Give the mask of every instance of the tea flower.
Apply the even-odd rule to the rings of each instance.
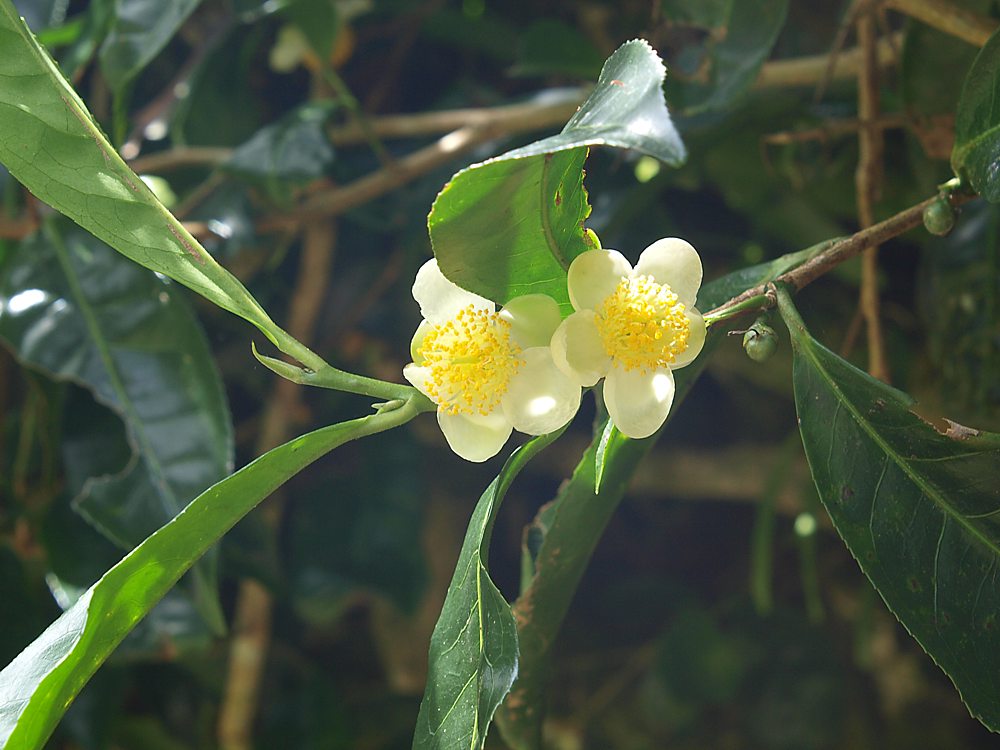
[[[706,331],[704,320],[694,306],[703,271],[698,253],[687,241],[668,237],[651,244],[641,255],[635,269],[620,252],[605,249],[586,251],[573,260],[568,271],[568,290],[575,312],[562,322],[551,340],[552,355],[560,369],[582,386],[591,386],[604,376],[603,396],[611,420],[622,433],[631,438],[647,438],[663,425],[672,404],[675,389],[672,371],[693,362],[703,347]]]
[[[532,435],[546,434],[563,426],[575,415],[581,400],[581,387],[554,365],[548,344],[561,319],[557,303],[547,295],[527,295],[513,299],[498,313],[493,302],[458,287],[442,275],[434,258],[419,268],[412,290],[423,317],[410,345],[413,361],[402,370],[408,381],[437,404],[437,421],[451,448],[464,459],[481,463],[498,453],[514,429]]]

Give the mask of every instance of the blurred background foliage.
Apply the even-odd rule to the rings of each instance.
[[[133,166],[219,260],[239,276],[276,320],[335,365],[397,381],[419,316],[408,286],[429,251],[425,216],[437,192],[457,169],[559,130],[608,55],[624,40],[644,36],[668,63],[667,97],[690,156],[679,171],[627,153],[595,150],[586,164],[594,231],[632,258],[659,236],[684,236],[702,252],[708,278],[857,229],[857,54],[852,3],[702,0],[264,0],[16,0],[15,4]],[[819,506],[795,432],[787,337],[767,364],[751,362],[735,338],[719,349],[655,450],[640,468],[577,593],[555,654],[546,735],[551,748],[972,748],[997,742],[965,710],[947,679],[906,635],[862,576]],[[49,745],[54,748],[408,748],[426,671],[426,648],[473,504],[500,464],[468,465],[452,456],[429,416],[400,431],[349,445],[301,474],[239,525],[199,569],[220,581],[220,606],[191,577],[161,603],[85,689]],[[58,223],[36,232],[46,211],[0,169],[0,285],[48,292],[38,330],[0,327],[0,664],[12,658],[128,548],[171,514],[171,503],[289,437],[360,413],[361,398],[281,382],[251,357],[249,326]],[[981,428],[1000,430],[1000,213],[979,202],[967,206],[954,233],[939,239],[917,230],[884,247],[878,281],[891,381],[919,399],[923,412]],[[979,22],[963,39],[915,19],[924,3],[895,0],[878,9],[881,123],[885,136],[879,218],[927,197],[947,178],[958,83],[999,15],[993,1],[950,0],[940,13]],[[495,531],[490,572],[509,599],[517,595],[522,530],[553,495],[589,440],[593,407],[590,400],[567,435],[530,465],[510,493]],[[854,260],[808,289],[799,302],[816,337],[864,368],[866,353],[857,310],[860,264]],[[85,261],[70,279],[106,316],[94,341],[72,324],[55,255]],[[103,342],[126,342],[144,355],[121,392],[89,366]]]

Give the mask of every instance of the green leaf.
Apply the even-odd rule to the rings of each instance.
[[[4,70],[4,84],[0,89],[0,159],[10,173],[38,197],[135,262],[177,280],[223,308],[253,323],[285,351],[296,346],[270,319],[241,283],[212,258],[119,157],[72,88],[18,17],[10,0],[0,0],[0,70]]]
[[[473,513],[441,614],[431,637],[427,684],[419,712],[413,744],[414,750],[478,750],[482,748],[493,713],[509,690],[517,673],[518,640],[514,619],[507,602],[488,575],[487,560],[494,519],[505,494],[516,476],[532,457],[561,435],[560,431],[532,439],[512,454],[497,477],[482,495]]]
[[[458,285],[502,304],[519,294],[546,293],[558,301],[566,314],[572,310],[565,287],[565,272],[573,258],[596,245],[598,239],[582,227],[591,210],[583,186],[583,165],[589,145],[605,145],[635,149],[677,166],[685,159],[684,147],[666,109],[662,89],[666,69],[647,43],[638,40],[626,43],[606,61],[596,88],[559,134],[456,173],[436,199],[427,221],[434,252],[443,273]]]
[[[637,466],[655,444],[657,435],[645,440],[630,440],[619,436],[603,441],[607,431],[602,428],[584,454],[569,481],[564,484],[554,501],[542,508],[528,532],[522,556],[522,591],[514,607],[517,617],[520,648],[519,673],[510,697],[497,716],[505,741],[516,750],[525,750],[538,746],[548,675],[549,655],[578,584],[604,530],[625,492]],[[824,244],[734,272],[702,286],[698,296],[698,309],[712,309],[745,290],[771,280],[809,259],[823,248]],[[698,361],[676,373],[675,411],[704,368],[708,356],[721,337],[711,328],[706,346]],[[602,476],[598,487],[598,470]]]
[[[601,71],[603,56],[586,36],[574,27],[551,18],[534,22],[523,34],[517,63],[512,71],[514,75],[530,76],[559,74],[591,79]]]
[[[702,22],[710,20],[717,24],[710,28],[704,49],[699,51],[704,57],[697,72],[698,81],[685,81],[673,89],[672,101],[677,101],[687,115],[723,109],[730,106],[748,91],[770,53],[784,24],[789,0],[728,0],[724,7],[715,4],[699,18]]]
[[[285,14],[304,34],[310,45],[321,61],[328,61],[333,51],[336,39],[341,27],[339,17],[333,0],[295,0],[284,9]]]
[[[399,408],[317,430],[277,447],[201,494],[176,517],[141,544],[99,580],[0,673],[0,747],[36,750],[42,747],[73,698],[122,639],[193,563],[241,518],[289,478],[332,449],[347,442],[404,424],[418,412],[411,402]]]
[[[69,222],[53,223],[15,248],[0,273],[0,337],[6,339],[21,363],[41,370],[57,380],[77,382],[91,390],[97,399],[117,413],[125,424],[134,457],[121,473],[86,483],[76,507],[117,544],[128,551],[178,513],[193,498],[228,474],[232,467],[233,439],[226,397],[202,330],[176,289],[121,256]],[[215,558],[211,555],[196,571],[195,597],[208,623],[219,631],[224,627],[215,594]]]
[[[116,14],[109,33],[100,50],[101,68],[112,90],[119,91],[147,65],[166,45],[189,16],[200,4],[201,0],[175,0],[165,3],[160,0],[117,0],[115,6]]]
[[[958,176],[968,180],[977,193],[991,202],[1000,202],[1000,86],[1000,32],[994,32],[974,61],[964,83],[958,105],[955,127],[955,141],[951,157],[952,168]]]
[[[951,424],[945,435],[912,412],[913,399],[863,373],[819,344],[808,332],[785,290],[779,290],[779,309],[789,329],[793,347],[793,381],[802,439],[816,486],[839,534],[894,614],[955,684],[971,712],[992,730],[1000,730],[1000,709],[996,689],[997,657],[1000,641],[1000,588],[995,577],[1000,560],[1000,532],[996,523],[1000,509],[1000,436]]]
[[[596,238],[586,232],[582,224],[591,211],[582,180],[587,149],[583,147],[543,156],[511,160],[501,159],[458,173],[435,200],[428,222],[432,244],[442,272],[456,284],[502,304],[523,294],[544,293],[554,298],[566,314],[572,311],[566,288],[566,270],[574,257],[598,245]]]
[[[223,166],[228,171],[241,175],[264,180],[266,184],[275,180],[304,181],[321,177],[333,159],[334,151],[325,133],[325,124],[332,110],[328,103],[313,103],[304,105],[293,111],[276,123],[264,127],[246,142],[237,148]]]

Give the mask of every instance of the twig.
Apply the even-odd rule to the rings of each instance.
[[[262,217],[257,224],[258,231],[265,232],[293,228],[302,222],[314,220],[320,217],[338,215],[402,186],[423,174],[451,161],[460,154],[479,144],[498,137],[493,128],[486,127],[466,127],[449,133],[431,145],[421,149],[399,160],[389,168],[382,168],[345,186],[315,195],[306,201],[298,208],[283,214]]]
[[[540,97],[537,101],[483,108],[467,108],[407,115],[389,115],[369,120],[372,131],[378,138],[390,139],[437,135],[468,126],[484,126],[489,125],[505,132],[513,133],[558,126],[568,120],[587,96],[589,89],[579,88],[566,90]],[[331,129],[327,135],[334,146],[352,145],[363,142],[366,138],[363,131],[356,123]]]
[[[214,167],[228,160],[232,155],[234,149],[223,147],[201,147],[179,146],[167,150],[135,158],[129,162],[130,167],[138,174],[151,173],[158,173],[186,167],[201,166]]]
[[[858,255],[869,247],[881,244],[921,224],[924,209],[940,199],[936,195],[908,208],[883,221],[833,243],[826,250],[794,269],[778,277],[775,282],[787,284],[797,291],[824,275],[840,264]],[[705,314],[706,319],[725,317],[727,312],[739,307],[746,300],[756,297],[764,298],[770,286],[770,282],[747,290]],[[976,197],[972,194],[955,192],[946,198],[953,207],[960,205]],[[743,311],[748,313],[769,306],[763,303],[760,307]]]
[[[828,54],[773,61],[764,64],[753,88],[797,87],[814,85],[823,78],[828,65]],[[832,80],[852,79],[856,77],[861,65],[861,51],[858,47],[841,51],[837,59],[837,64],[831,75]],[[890,37],[880,40],[877,47],[877,57],[879,68],[890,67],[894,61],[893,44],[898,45],[902,38],[901,32]]]
[[[826,141],[837,137],[856,134],[862,129],[862,122],[858,119],[833,119],[817,127],[799,130],[781,131],[762,136],[762,141],[768,145],[789,145],[811,141]],[[900,114],[882,115],[870,122],[870,127],[883,131],[908,127],[911,123],[911,118]]]
[[[997,20],[968,10],[956,3],[945,0],[884,0],[885,5],[950,35],[976,46],[982,47],[999,26]]]
[[[880,192],[883,157],[883,131],[874,125],[879,115],[879,84],[875,49],[877,40],[876,19],[870,8],[858,15],[856,22],[858,41],[863,53],[862,66],[858,76],[858,112],[862,127],[859,131],[859,160],[855,174],[856,196],[860,227],[868,229],[874,222],[874,205]],[[880,302],[878,286],[878,245],[872,245],[865,250],[862,259],[859,306],[865,319],[867,337],[869,374],[885,382],[890,382],[890,377],[879,310]],[[860,5],[868,0],[858,0]]]

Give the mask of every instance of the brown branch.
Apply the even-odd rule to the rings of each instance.
[[[765,296],[773,283],[783,283],[798,291],[830,271],[838,265],[858,255],[869,247],[879,245],[921,224],[924,209],[940,199],[937,195],[908,208],[883,221],[833,243],[824,251],[792,270],[777,277],[775,281],[759,285],[745,291],[705,314],[708,318],[726,317],[727,312],[754,298]],[[954,208],[978,196],[966,193],[953,193],[947,196],[948,201]],[[744,311],[750,313],[771,305],[763,304],[759,307],[750,308]]]
[[[492,126],[499,132],[515,133],[558,126],[566,122],[585,99],[589,91],[581,88],[544,100],[485,108],[469,108],[405,115],[389,115],[370,120],[371,131],[377,136],[384,139],[407,138],[437,135],[468,126]],[[331,144],[340,146],[365,142],[364,131],[359,126],[350,124],[331,129],[328,134]]]
[[[789,145],[812,141],[825,141],[841,136],[857,134],[862,128],[861,119],[832,119],[817,127],[799,130],[781,131],[764,135],[761,140],[768,145]],[[899,114],[882,115],[869,123],[870,127],[880,130],[898,129],[910,126],[912,118]]]
[[[129,162],[129,166],[138,174],[157,173],[187,167],[215,167],[231,158],[234,149],[223,147],[197,147],[179,146],[160,152],[154,153],[136,158]]]
[[[423,174],[451,161],[460,154],[479,144],[497,137],[497,133],[490,127],[466,127],[449,133],[431,145],[421,149],[399,160],[390,167],[380,169],[344,186],[314,195],[298,208],[280,215],[265,216],[256,223],[258,230],[264,232],[292,229],[303,222],[338,215],[402,186]]]
[[[965,9],[956,3],[945,0],[883,0],[886,6],[918,20],[945,33],[977,46],[982,47],[998,27],[998,20]]]
[[[764,64],[753,88],[799,87],[814,85],[825,78],[829,55],[827,54],[773,61]],[[855,79],[861,66],[862,52],[859,48],[852,48],[840,52],[837,58],[837,65],[830,75],[832,80]],[[889,68],[895,61],[894,48],[903,37],[898,33],[892,37],[880,40],[877,46],[877,60],[880,68]]]
[[[881,189],[883,154],[883,131],[874,124],[879,116],[879,98],[880,94],[876,53],[877,33],[875,16],[868,0],[858,0],[858,7],[869,5],[857,17],[856,25],[859,45],[863,53],[861,70],[858,75],[858,114],[862,126],[859,132],[859,160],[855,174],[856,196],[860,227],[868,229],[874,222],[874,206]],[[880,302],[878,286],[878,245],[872,245],[865,250],[862,259],[859,306],[865,319],[867,338],[869,374],[885,382],[890,382],[890,373],[885,350],[884,338],[880,318]]]

